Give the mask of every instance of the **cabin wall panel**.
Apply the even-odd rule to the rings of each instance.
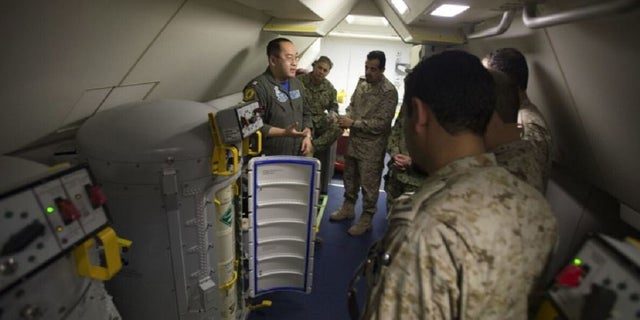
[[[123,92],[136,85],[154,83],[151,92],[143,94],[147,98],[175,98],[199,101],[208,101],[217,97],[239,92],[251,78],[263,72],[267,65],[265,50],[267,42],[278,35],[260,31],[269,16],[231,0],[211,1],[203,0],[110,0],[53,2],[41,0],[4,3],[0,15],[0,42],[5,43],[0,53],[0,69],[3,73],[0,88],[0,104],[4,114],[0,121],[0,151],[4,154],[46,143],[61,127],[89,116],[110,99],[85,99],[86,92],[94,91]],[[304,37],[290,37],[301,51],[316,39]],[[128,95],[138,100],[140,94]]]
[[[495,37],[470,41],[467,47],[469,51],[481,57],[498,48],[505,47],[515,47],[526,56],[529,67],[529,79],[527,92],[532,102],[536,104],[547,120],[553,139],[552,159],[556,162],[564,164],[576,175],[588,176],[592,181],[602,182],[602,175],[595,161],[595,157],[588,141],[582,121],[580,111],[576,106],[571,89],[567,83],[564,67],[560,65],[553,44],[547,35],[545,30],[530,29],[523,25],[521,18],[518,14],[510,28],[505,34]],[[562,146],[572,146],[567,148]]]
[[[640,200],[637,196],[637,191],[640,186],[640,178],[638,161],[640,157],[640,132],[637,128],[640,112],[638,105],[640,98],[640,92],[638,84],[640,47],[637,32],[640,28],[640,9],[632,13],[610,16],[549,28],[547,30],[576,105],[597,164],[603,174],[600,180],[587,173],[587,178],[594,184],[610,193],[636,210],[640,210]]]
[[[161,80],[149,98],[179,98],[200,101],[207,101],[223,95],[239,92],[250,79],[249,77],[263,72],[267,65],[266,50],[267,42],[278,35],[261,32],[262,26],[268,21],[269,17],[255,10],[239,5],[233,1],[218,1],[199,0],[187,2],[180,11],[157,38],[126,79],[124,83],[140,83]]]
[[[0,89],[0,104],[4,112],[0,125],[0,150],[5,153],[30,143],[54,131],[59,127],[86,90],[118,85],[140,54],[182,2],[178,0],[147,0],[127,1],[123,0],[69,1],[53,1],[35,0],[31,1],[14,1],[2,5],[0,12],[0,43],[4,43],[0,55],[0,67],[2,78]]]

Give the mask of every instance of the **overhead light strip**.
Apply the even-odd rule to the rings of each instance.
[[[373,39],[382,40],[399,41],[403,40],[400,37],[396,36],[372,35],[374,34],[362,34],[352,33],[336,32],[329,32],[328,36],[338,37],[349,38]]]
[[[349,24],[357,25],[376,26],[388,26],[389,24],[386,18],[378,16],[353,15],[348,15],[344,20]]]
[[[466,5],[444,4],[443,4],[430,13],[430,14],[434,16],[447,17],[453,17],[458,15],[465,11],[470,7]]]

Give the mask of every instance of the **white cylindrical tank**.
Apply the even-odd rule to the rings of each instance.
[[[175,100],[160,100],[129,103],[99,113],[86,121],[78,132],[79,151],[82,158],[86,160],[109,199],[108,204],[114,225],[120,236],[133,241],[131,249],[124,255],[125,263],[122,271],[106,285],[124,319],[235,319],[239,307],[234,278],[235,266],[234,212],[232,187],[241,172],[225,177],[210,174],[210,166],[213,144],[208,123],[208,113],[217,111],[210,106],[199,102]]]

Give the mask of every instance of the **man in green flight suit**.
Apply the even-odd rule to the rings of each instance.
[[[303,86],[300,81],[294,77],[297,69],[298,55],[297,50],[292,42],[285,38],[278,38],[268,42],[267,53],[269,65],[266,71],[251,81],[244,89],[244,101],[258,100],[260,104],[260,112],[264,125],[261,129],[263,137],[263,154],[268,155],[309,155],[313,154],[312,139],[312,126],[310,110],[305,100]]]

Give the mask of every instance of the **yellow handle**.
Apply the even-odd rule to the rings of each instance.
[[[272,305],[272,301],[270,300],[264,300],[259,303],[261,304],[247,304],[247,308],[252,311],[257,309],[265,307],[269,307]]]
[[[229,176],[235,174],[239,168],[239,151],[233,146],[224,145],[218,133],[218,130],[215,121],[215,115],[209,112],[208,116],[210,131],[214,143],[213,148],[213,152],[211,158],[211,172],[218,175]],[[231,171],[227,167],[227,151],[231,152],[233,161]]]
[[[257,131],[253,134],[257,136],[256,137],[257,142],[256,145],[256,149],[254,150],[253,151],[250,147],[251,136],[243,140],[243,154],[244,154],[252,156],[256,156],[260,154],[262,150],[262,135],[261,131]]]
[[[232,279],[226,283],[220,286],[219,289],[222,290],[228,291],[233,285],[237,281],[238,275],[237,271],[235,271],[234,270]]]
[[[224,146],[220,149],[222,152],[222,157],[217,168],[213,173],[220,175],[229,176],[235,174],[239,169],[239,152],[235,147],[231,146]],[[232,156],[232,168],[229,170],[226,165],[227,161],[227,157],[226,151],[230,151]]]
[[[120,251],[120,247],[127,247],[131,246],[131,241],[124,239],[118,238],[114,230],[108,226],[96,235],[103,246],[106,266],[92,265],[89,256],[89,249],[96,243],[92,237],[74,249],[73,254],[76,264],[77,271],[80,275],[99,280],[109,280],[122,269],[122,265]]]

